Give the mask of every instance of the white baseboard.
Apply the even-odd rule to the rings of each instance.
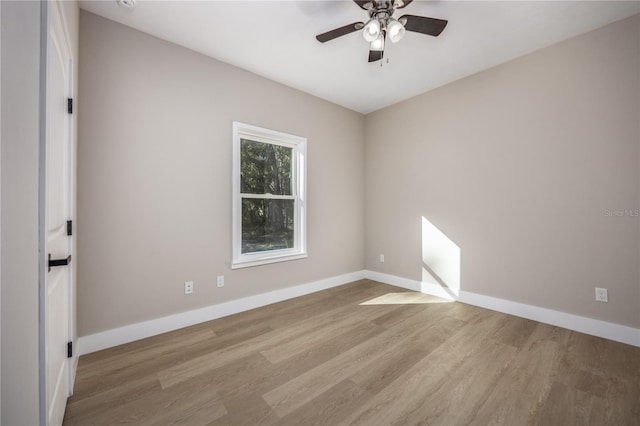
[[[421,292],[493,310],[592,335],[640,347],[640,329],[575,315],[540,307],[464,291],[460,291],[458,295],[446,290],[442,286],[368,270],[363,270],[296,286],[218,304],[190,311],[125,326],[78,338],[78,355],[82,355],[211,320],[345,284],[365,278],[399,287]]]
[[[256,308],[293,298],[364,279],[364,271],[357,271],[317,281],[226,302],[198,309],[108,330],[78,338],[78,354],[82,355],[160,334],[196,324]]]
[[[455,300],[472,305],[489,309],[528,319],[615,341],[640,347],[640,329],[544,308],[512,301],[464,291],[460,291],[457,296],[451,292],[446,291],[443,287],[432,283],[427,283],[373,271],[365,270],[364,274],[365,278],[408,289],[430,294],[450,300]]]

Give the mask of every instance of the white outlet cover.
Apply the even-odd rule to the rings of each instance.
[[[595,288],[595,295],[596,301],[604,302],[608,302],[608,293],[606,288]]]
[[[189,282],[185,282],[184,289],[185,294],[192,294],[194,289],[194,282],[192,281],[187,281]]]

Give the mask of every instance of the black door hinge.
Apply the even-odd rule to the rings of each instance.
[[[67,345],[67,357],[70,358],[74,355],[73,354],[72,341],[69,341]]]
[[[67,236],[71,236],[72,234],[72,221],[70,220],[69,219],[66,223],[66,230]]]
[[[67,101],[67,112],[70,114],[74,113],[73,112],[73,100],[72,98],[68,98]]]

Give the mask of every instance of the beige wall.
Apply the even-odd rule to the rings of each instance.
[[[525,303],[640,328],[639,217],[608,217],[606,211],[639,209],[640,17],[636,16],[542,50],[366,116],[366,162],[366,268],[421,281],[423,272],[421,221],[424,216],[461,249],[461,290]],[[609,304],[594,302],[594,286],[609,289]],[[387,255],[384,264],[377,261],[380,253]]]
[[[1,284],[2,392],[2,415],[0,423],[4,425],[39,424],[38,367],[38,170],[39,122],[40,2],[2,2],[0,4],[2,10],[1,35],[2,47],[1,79],[2,92],[1,179],[2,211],[1,236],[2,256]]]
[[[81,11],[78,183],[78,331],[81,336],[112,328],[363,269],[364,116],[89,13]],[[231,133],[233,120],[308,137],[308,259],[231,271]],[[195,294],[185,297],[182,284],[188,280],[195,280]],[[216,275],[226,275],[225,288],[216,288]]]

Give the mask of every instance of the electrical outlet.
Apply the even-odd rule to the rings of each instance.
[[[379,260],[382,264],[383,263],[385,262],[385,258],[384,254],[380,254],[379,256]]]
[[[192,294],[194,290],[194,283],[193,281],[189,281],[184,283],[184,293],[185,295]]]
[[[217,277],[217,287],[224,287],[224,276],[222,275],[218,276]]]
[[[595,297],[596,301],[603,302],[608,302],[608,293],[606,288],[595,288]]]

